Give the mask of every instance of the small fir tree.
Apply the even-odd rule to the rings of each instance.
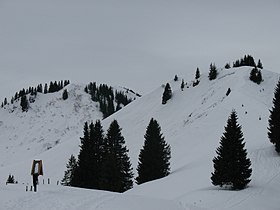
[[[168,83],[165,85],[165,89],[163,93],[162,100],[162,104],[166,104],[169,99],[171,99],[172,95],[172,91],[169,83]]]
[[[197,67],[195,75],[195,78],[196,80],[200,78],[200,71],[198,67]]]
[[[145,138],[144,145],[140,152],[139,156],[139,160],[137,169],[138,173],[138,177],[136,178],[137,184],[141,184],[149,181],[157,179],[162,178],[169,175],[170,171],[170,161],[171,155],[170,146],[166,142],[161,132],[161,128],[157,121],[152,118],[147,128],[146,133],[144,137]]]
[[[268,130],[268,137],[271,143],[272,143],[275,145],[275,149],[279,154],[280,152],[280,111],[280,79],[279,79],[274,92],[273,105],[272,109],[270,110],[270,114],[268,122],[269,123]]]
[[[218,74],[217,69],[214,63],[213,65],[211,62],[210,67],[209,75],[208,76],[209,80],[213,80],[216,79],[217,75]]]
[[[62,96],[63,100],[67,100],[68,98],[68,92],[66,88],[63,92]]]
[[[178,77],[179,76],[175,75],[174,80],[175,82],[178,81]]]
[[[66,170],[64,173],[64,176],[62,180],[61,179],[61,184],[65,186],[72,186],[72,181],[74,173],[75,170],[77,166],[77,162],[75,157],[73,156],[75,155],[71,155],[69,160],[66,166],[67,169]]]
[[[251,166],[251,162],[249,158],[247,158],[247,152],[244,147],[245,145],[242,130],[241,132],[241,127],[237,122],[237,114],[233,110],[227,122],[227,126],[225,127],[225,131],[222,136],[220,142],[220,147],[217,148],[217,157],[213,158],[214,167],[214,171],[212,174],[211,178],[213,185],[225,186],[229,186],[235,190],[239,190],[243,189],[247,186],[250,181],[250,177],[252,172]]]
[[[259,69],[263,69],[263,66],[261,60],[259,58],[257,66]]]
[[[226,63],[225,68],[226,69],[230,69],[231,68],[230,63]]]
[[[181,90],[183,91],[185,86],[184,79],[182,79],[181,86]]]
[[[29,103],[28,102],[27,97],[28,96],[24,95],[22,96],[21,97],[20,105],[21,107],[23,112],[27,112],[29,107]]]
[[[7,185],[8,183],[11,184],[15,184],[16,183],[13,175],[9,174],[8,178],[6,182]]]

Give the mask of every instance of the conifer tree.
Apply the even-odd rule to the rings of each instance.
[[[27,112],[29,107],[29,103],[28,102],[27,97],[28,96],[25,95],[21,96],[21,98],[20,106],[21,106],[23,112]]]
[[[137,184],[141,184],[146,182],[164,177],[170,174],[170,161],[171,155],[170,146],[166,142],[161,132],[161,128],[157,121],[152,118],[150,121],[146,131],[144,145],[140,152],[139,156],[139,160],[137,169],[138,173],[138,177],[136,178]]]
[[[280,79],[279,79],[274,92],[273,105],[272,109],[270,110],[270,114],[268,122],[269,123],[268,130],[268,137],[271,143],[272,143],[275,145],[275,149],[279,154],[280,152],[280,111]]]
[[[68,98],[68,92],[66,88],[63,92],[62,98],[64,99],[62,100],[67,100]]]
[[[80,151],[78,157],[76,170],[74,171],[74,175],[72,181],[72,186],[85,188],[89,188],[89,180],[92,178],[88,169],[91,163],[90,160],[91,147],[92,148],[89,136],[89,129],[87,121],[84,126],[84,135],[81,139]]]
[[[208,76],[209,80],[213,80],[216,79],[217,75],[218,74],[217,69],[214,63],[213,65],[211,62],[210,67],[209,75]]]
[[[77,166],[77,162],[75,156],[73,155],[71,155],[69,160],[66,166],[67,170],[64,172],[64,176],[62,180],[61,179],[61,184],[65,186],[72,186],[72,181],[74,174],[74,172]]]
[[[225,68],[226,69],[230,69],[231,68],[230,63],[226,63]]]
[[[166,104],[169,99],[171,99],[172,95],[172,91],[169,83],[168,83],[165,85],[165,89],[163,93],[162,100],[162,104]]]
[[[91,144],[92,145],[90,157],[91,159],[91,163],[88,170],[90,171],[91,175],[90,184],[90,188],[95,189],[100,189],[100,177],[102,176],[100,172],[101,171],[101,167],[104,156],[105,151],[104,153],[105,144],[103,127],[102,126],[100,120],[97,120],[94,125],[91,122],[90,129],[90,134],[89,132]]]
[[[178,81],[178,77],[179,76],[175,75],[174,80],[175,82]]]
[[[263,66],[261,60],[259,58],[257,66],[259,69],[263,69]]]
[[[6,182],[7,183],[11,184],[15,184],[15,180],[13,175],[9,174],[8,178]]]
[[[103,159],[103,167],[101,171],[102,175],[101,185],[101,189],[106,190],[117,192],[123,192],[133,187],[133,183],[132,178],[133,178],[133,174],[130,161],[128,155],[128,150],[125,145],[125,140],[121,133],[121,129],[117,121],[115,119],[110,125],[106,137],[106,144],[104,149],[105,153]]]
[[[197,66],[195,77],[196,80],[200,78],[200,72],[198,67]]]
[[[261,70],[260,70],[256,67],[255,67],[251,70],[249,79],[254,82],[258,84],[259,84],[263,81],[262,76]]]
[[[181,90],[183,91],[185,86],[184,79],[182,79],[181,86]]]
[[[243,189],[247,186],[250,181],[250,177],[252,172],[251,166],[251,162],[249,158],[247,158],[247,152],[244,147],[245,145],[242,130],[241,132],[241,127],[237,122],[237,114],[233,110],[228,120],[222,138],[221,136],[220,145],[216,150],[217,156],[213,159],[214,167],[214,171],[212,174],[211,178],[213,185],[225,186],[229,186],[235,190],[239,190]]]

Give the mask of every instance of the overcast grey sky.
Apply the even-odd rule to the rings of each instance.
[[[246,54],[251,54],[257,59],[261,59],[265,69],[280,73],[280,30],[279,26],[280,14],[280,0],[234,0],[137,0],[15,0],[0,0],[0,86],[0,100],[6,96],[9,97],[21,88],[54,80],[69,79],[73,82],[87,83],[93,81],[128,87],[142,93],[146,93],[170,79],[176,74],[194,75],[196,67],[200,68],[202,72],[208,72],[209,64],[214,61],[218,67],[222,67],[227,62],[231,62]]]

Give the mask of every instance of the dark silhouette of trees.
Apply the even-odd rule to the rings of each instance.
[[[95,82],[92,82],[84,88],[85,92],[91,95],[91,99],[94,101],[99,103],[99,108],[102,113],[104,118],[108,117],[116,111],[121,110],[122,106],[126,106],[128,104],[132,101],[123,91],[117,91],[117,90],[114,92],[112,87],[109,87],[109,86],[105,84],[101,84],[100,86],[97,86]]]
[[[253,56],[249,55],[245,55],[244,57],[239,60],[236,60],[236,62],[233,62],[233,67],[249,66],[256,67],[256,66]]]
[[[235,190],[240,190],[245,188],[251,180],[250,181],[250,177],[252,172],[251,166],[251,162],[249,158],[247,158],[247,152],[244,147],[245,145],[242,130],[241,132],[241,127],[237,122],[237,114],[233,110],[228,120],[222,138],[221,136],[220,145],[216,150],[217,156],[213,159],[214,167],[214,171],[212,174],[211,178],[213,185],[225,186],[229,186]]]

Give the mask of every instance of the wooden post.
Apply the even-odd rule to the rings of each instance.
[[[48,178],[48,184],[50,184],[50,178]]]

